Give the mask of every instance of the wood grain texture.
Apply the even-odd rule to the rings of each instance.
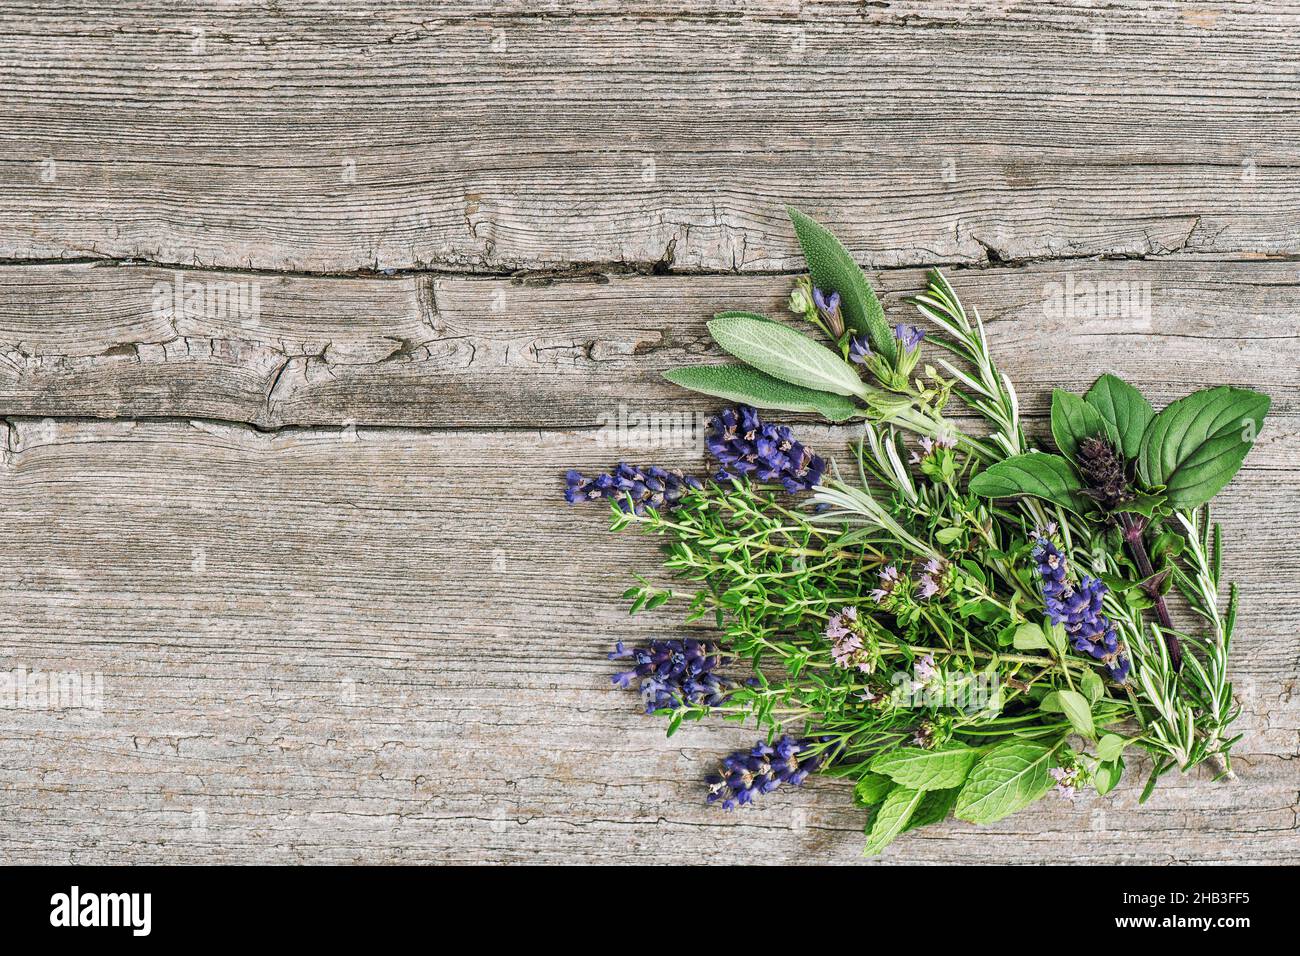
[[[195,417],[276,426],[360,424],[452,426],[587,427],[633,415],[667,420],[683,412],[712,413],[717,403],[663,382],[661,372],[674,366],[726,360],[703,326],[717,310],[743,307],[781,315],[793,279],[785,276],[589,276],[577,281],[412,276],[381,279],[270,276],[81,264],[0,268],[0,408],[9,414],[105,417]],[[1000,364],[1022,391],[1027,415],[1044,414],[1052,386],[1083,390],[1104,371],[1120,374],[1163,404],[1202,384],[1255,385],[1271,393],[1274,415],[1300,416],[1300,337],[1291,318],[1300,312],[1296,263],[1258,260],[1212,261],[1196,258],[1137,261],[1071,261],[952,272],[950,277],[966,305],[983,315]],[[917,312],[902,300],[925,286],[922,270],[893,270],[874,274],[891,321],[918,321]],[[202,295],[192,315],[173,316],[176,282]],[[231,307],[240,294],[228,284],[244,284],[247,304],[256,290],[258,310],[251,316]]]
[[[311,272],[438,267],[484,271],[596,262],[662,263],[679,269],[756,271],[799,267],[781,207],[792,202],[829,221],[861,260],[880,266],[1105,253],[1299,252],[1300,41],[1294,4],[1104,2],[751,2],[451,3],[203,3],[49,4],[8,0],[0,8],[5,119],[0,128],[0,259],[92,257]]]
[[[560,500],[562,464],[599,468],[610,455],[589,433],[323,429],[273,435],[199,423],[64,423],[17,419],[0,476],[0,517],[7,532],[0,572],[7,614],[0,624],[0,653],[15,666],[104,674],[103,711],[0,711],[6,759],[0,763],[0,841],[7,861],[206,861],[849,862],[859,859],[862,819],[843,784],[828,780],[730,816],[702,804],[700,779],[716,756],[752,734],[715,724],[694,725],[665,741],[662,721],[640,716],[636,695],[610,687],[603,652],[614,637],[641,638],[678,632],[679,609],[628,620],[618,598],[632,568],[653,570],[657,545],[635,534],[609,535],[601,508],[570,508]],[[1245,709],[1238,784],[1218,786],[1201,777],[1172,781],[1145,808],[1136,808],[1137,771],[1112,799],[1049,800],[986,830],[951,822],[890,847],[886,862],[1291,860],[1296,853],[1297,630],[1294,472],[1282,483],[1264,447],[1225,497],[1220,513],[1237,543],[1263,512],[1275,516],[1228,553],[1228,573],[1250,580],[1234,662]],[[837,447],[829,429],[809,429],[823,450]]]
[[[967,305],[977,307],[1039,433],[1051,386],[1082,389],[1104,370],[1124,375],[1160,404],[1210,383],[1258,386],[1274,398],[1266,430],[1218,509],[1230,535],[1226,571],[1246,588],[1232,670],[1244,710],[1236,785],[1172,778],[1139,810],[1140,765],[1111,797],[1045,801],[988,829],[951,822],[900,839],[881,862],[1292,862],[1299,851],[1300,565],[1300,187],[1300,6],[1288,2],[715,0],[498,0],[87,4],[0,0],[0,596],[0,668],[103,677],[100,707],[0,707],[0,860],[7,862],[859,862],[863,820],[842,783],[823,779],[732,816],[702,805],[700,779],[719,755],[754,735],[712,723],[686,727],[673,739],[609,680],[608,644],[680,632],[672,607],[629,620],[619,599],[632,572],[659,568],[655,541],[607,533],[604,512],[562,503],[562,471],[651,458],[704,471],[697,427],[716,404],[665,384],[664,368],[722,359],[703,328],[713,311],[740,306],[778,313],[800,260],[782,205],[793,202],[830,223],[870,271],[892,321],[912,319],[903,298],[923,286],[923,265],[944,265]],[[840,453],[849,432],[800,424],[820,450]]]

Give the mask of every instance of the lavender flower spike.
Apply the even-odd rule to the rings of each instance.
[[[722,660],[712,643],[689,640],[652,640],[646,646],[627,649],[621,640],[608,655],[610,660],[632,659],[636,662],[632,669],[612,675],[611,683],[628,690],[636,684],[641,692],[647,713],[690,705],[720,706],[725,700],[734,682],[715,673]]]
[[[1046,610],[1051,623],[1063,625],[1075,649],[1104,662],[1113,680],[1122,681],[1127,675],[1130,664],[1118,639],[1116,628],[1102,613],[1102,600],[1108,589],[1099,579],[1083,576],[1076,586],[1068,580],[1066,560],[1054,543],[1046,538],[1039,538],[1032,553],[1040,580]]]
[[[755,409],[746,406],[736,409],[729,409],[710,421],[711,430],[706,441],[709,452],[722,464],[716,478],[721,481],[735,478],[752,477],[763,482],[780,482],[789,493],[811,489],[819,483],[826,468],[826,461],[796,440],[788,427],[763,423]]]
[[[785,734],[773,747],[760,740],[752,749],[735,751],[724,758],[718,771],[705,777],[708,788],[706,800],[710,804],[720,802],[724,809],[729,810],[752,803],[756,796],[772,792],[782,784],[799,785],[820,766],[821,756],[801,757],[814,741],[797,739]]]
[[[680,470],[671,470],[654,466],[644,469],[625,463],[620,463],[613,471],[588,479],[576,470],[570,470],[566,477],[566,499],[570,504],[578,502],[603,498],[616,500],[623,511],[631,510],[642,515],[647,507],[661,509],[674,507],[689,490],[698,490],[703,486],[698,479],[686,475]]]

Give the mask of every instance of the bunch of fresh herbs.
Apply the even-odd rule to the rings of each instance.
[[[1237,587],[1220,584],[1222,538],[1208,505],[1239,469],[1269,409],[1268,396],[1231,386],[1199,390],[1157,412],[1135,387],[1105,374],[1082,397],[1057,390],[1051,404],[1051,452],[1038,450],[1023,428],[1015,388],[994,363],[979,314],[969,315],[939,272],[911,303],[939,334],[890,323],[860,267],[828,230],[792,209],[791,217],[810,269],[789,298],[795,324],[740,310],[718,314],[708,328],[736,363],[671,370],[671,382],[739,405],[714,419],[707,446],[721,467],[710,479],[626,464],[592,479],[570,471],[568,500],[608,499],[615,531],[633,525],[665,539],[672,589],[642,581],[626,593],[635,614],[682,599],[687,623],[711,619],[718,635],[616,647],[609,657],[629,662],[614,683],[640,689],[648,712],[667,717],[670,736],[687,719],[753,721],[766,735],[751,749],[729,754],[708,780],[708,799],[733,809],[814,772],[852,779],[856,802],[869,809],[866,852],[876,854],[903,832],[953,816],[974,823],[992,823],[1055,790],[1114,789],[1134,749],[1152,758],[1143,801],[1163,774],[1208,762],[1228,776],[1237,712],[1227,666],[1238,602]],[[840,470],[802,443],[791,429],[763,421],[758,409],[817,414],[834,423],[862,422],[849,467]],[[944,415],[951,405],[984,424],[975,435]],[[943,350],[935,365],[920,365],[924,341]],[[1181,595],[1183,621],[1174,621],[1168,603]]]

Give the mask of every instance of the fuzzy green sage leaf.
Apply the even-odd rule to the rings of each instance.
[[[709,331],[721,347],[736,357],[765,373],[790,384],[843,396],[868,394],[868,389],[854,369],[831,350],[793,329],[768,320],[732,313],[708,322]]]
[[[806,260],[814,286],[828,292],[837,292],[841,295],[843,316],[848,327],[859,333],[868,335],[873,349],[892,363],[896,357],[897,343],[884,316],[883,309],[861,269],[848,252],[829,230],[808,216],[792,208],[787,209]]]
[[[863,853],[867,856],[877,855],[903,831],[925,796],[925,791],[897,787],[890,792],[874,815]]]
[[[663,373],[667,380],[690,390],[765,409],[819,414],[834,422],[844,421],[859,411],[850,398],[785,382],[745,365],[726,364],[720,365],[679,367]]]

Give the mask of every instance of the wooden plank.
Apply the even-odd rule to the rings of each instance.
[[[630,569],[655,571],[656,543],[632,534],[608,535],[600,508],[573,509],[561,502],[562,468],[606,465],[611,452],[591,432],[326,428],[272,434],[202,423],[62,422],[13,419],[0,473],[0,584],[7,613],[0,619],[0,658],[6,666],[104,676],[100,711],[0,708],[0,844],[6,862],[451,862],[851,862],[858,859],[863,821],[844,785],[829,780],[766,798],[761,809],[729,815],[702,805],[700,779],[713,758],[753,735],[709,722],[664,741],[661,722],[639,715],[636,696],[610,687],[604,651],[615,636],[635,640],[678,631],[673,610],[628,619],[618,599]],[[887,852],[886,862],[1289,862],[1298,852],[1294,758],[1299,730],[1293,530],[1300,516],[1294,461],[1282,473],[1251,463],[1224,497],[1221,515],[1228,527],[1227,574],[1249,581],[1233,663],[1246,712],[1237,785],[1176,780],[1137,809],[1138,767],[1113,798],[1048,801],[985,831],[954,822],[901,841]],[[844,433],[809,427],[809,439],[829,452]],[[663,455],[696,468],[687,450]]]
[[[861,260],[879,266],[1103,253],[1300,252],[1300,194],[1293,186],[1300,134],[1300,45],[1292,3],[1117,4],[1109,2],[797,2],[791,0],[550,3],[340,4],[318,0],[288,8],[232,5],[196,10],[130,2],[105,9],[80,0],[58,6],[18,0],[0,10],[6,54],[0,61],[5,121],[0,130],[0,259],[101,258],[317,272],[424,267],[496,271],[584,262],[660,264],[682,270],[783,270],[797,267],[798,254],[781,207],[792,202],[831,222]]]
[[[644,415],[662,420],[714,411],[718,402],[693,396],[661,380],[660,372],[677,365],[724,360],[703,329],[707,318],[720,309],[744,307],[782,314],[791,276],[601,276],[542,284],[516,280],[421,275],[389,278],[324,278],[82,265],[0,267],[0,415],[116,417],[196,417],[258,424],[262,428],[341,423],[486,427],[583,427]],[[1165,260],[1073,261],[950,273],[966,304],[983,315],[1000,364],[1015,380],[1028,415],[1044,414],[1052,386],[1083,390],[1103,371],[1121,374],[1162,404],[1198,387],[1227,382],[1261,388],[1273,395],[1275,416],[1300,416],[1300,340],[1292,319],[1300,310],[1295,262]],[[916,321],[917,313],[902,300],[924,286],[919,269],[874,273],[891,321]],[[200,296],[193,314],[176,316],[176,281]]]

